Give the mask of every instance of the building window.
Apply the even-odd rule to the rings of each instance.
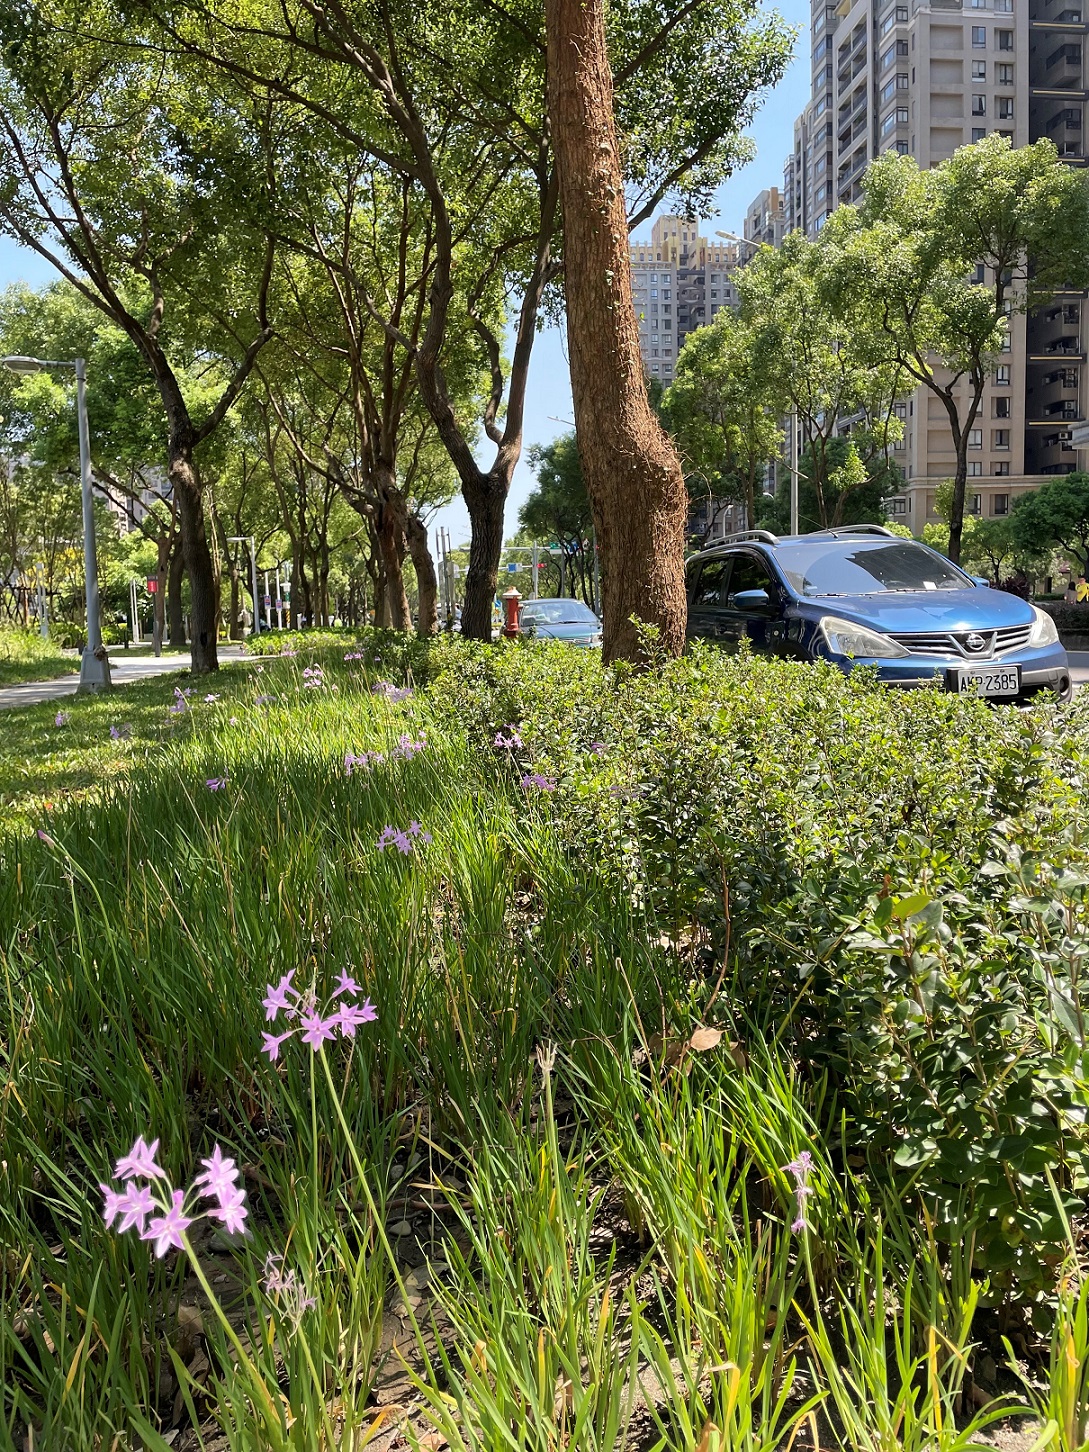
[[[973,144],[981,141],[986,137],[986,128],[980,127],[978,128],[972,128],[971,135],[971,140]]]
[[[971,43],[973,48],[986,48],[986,29],[982,26],[971,26]]]
[[[651,348],[651,357],[659,357],[659,348]]]
[[[896,88],[899,90],[907,90],[909,87],[909,76],[905,73],[898,73],[896,77]]]
[[[995,384],[999,386],[1007,386],[1010,384],[1011,370],[1010,365],[999,365],[995,371]]]
[[[996,450],[1008,450],[1010,447],[1010,429],[997,429],[992,431],[992,447]]]
[[[654,373],[660,373],[660,364],[656,362],[651,364],[651,371]]]
[[[653,299],[657,299],[658,295],[658,288],[650,288],[650,297]]]
[[[977,493],[968,496],[966,512],[975,516],[980,516],[982,513],[982,495]]]
[[[650,280],[653,284],[658,282],[658,274],[653,272],[650,276]]]
[[[971,113],[975,116],[982,116],[986,114],[986,99],[985,95],[979,94],[973,94],[971,102]]]
[[[1014,116],[1014,103],[1012,97],[998,97],[996,101],[998,119],[1012,120]]]
[[[1014,48],[1014,30],[999,29],[995,31],[995,40],[996,48],[1000,51],[1008,51],[1012,52]]]
[[[1008,329],[1003,334],[1000,351],[1004,353],[1010,353],[1012,350],[1012,337]]]
[[[994,8],[997,13],[1013,13],[1013,0],[994,0]]]
[[[972,477],[980,477],[983,473],[983,465],[981,461],[969,461],[968,466],[968,474]]]
[[[885,509],[889,516],[900,516],[907,515],[909,511],[909,500],[900,496],[886,501]]]
[[[969,438],[968,447],[974,449],[982,449],[983,439],[982,429],[973,429],[969,431]]]
[[[998,85],[1011,86],[1014,84],[1014,68],[1013,64],[1007,63],[996,63],[995,74],[995,80]]]
[[[895,144],[895,151],[901,155],[907,155],[909,151],[909,147],[907,142],[899,139]]]
[[[972,79],[985,81],[987,73],[987,62],[984,60],[972,60]]]
[[[1009,397],[1001,397],[994,400],[994,417],[999,418],[1009,418],[1011,415],[1011,401]]]

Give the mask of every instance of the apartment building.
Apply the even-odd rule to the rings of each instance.
[[[739,263],[739,248],[734,241],[711,242],[699,235],[699,223],[674,216],[661,216],[653,223],[651,242],[630,243],[633,300],[639,323],[640,351],[648,376],[668,387],[675,374],[676,359],[689,333],[709,323],[722,306],[737,306],[738,298],[732,279]]]
[[[1071,164],[1084,165],[1083,130],[1086,98],[1085,25],[1078,0],[844,0],[838,5],[812,0],[812,97],[795,124],[795,147],[784,168],[783,225],[815,237],[836,205],[859,200],[864,169],[877,156],[890,150],[914,156],[924,168],[949,158],[958,147],[997,131],[1017,146],[1048,135]],[[1071,293],[1029,318],[1012,317],[1006,350],[990,377],[970,444],[969,508],[985,517],[1006,515],[1016,495],[1078,465],[1068,430],[1086,416],[1085,299]],[[944,407],[926,389],[920,389],[902,405],[906,436],[896,455],[905,477],[905,489],[891,504],[891,512],[916,532],[934,518],[935,486],[954,472],[955,456]]]
[[[743,234],[746,241],[755,245],[780,245],[787,230],[785,223],[784,198],[778,187],[765,189],[748,205],[743,226]]]

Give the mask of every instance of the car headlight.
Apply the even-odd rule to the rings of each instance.
[[[902,657],[908,655],[909,651],[886,635],[836,617],[826,616],[820,622],[819,631],[828,649],[832,654],[851,657],[874,658]]]
[[[1033,611],[1035,617],[1028,642],[1029,647],[1041,647],[1057,643],[1060,638],[1054,621],[1050,615],[1034,606]]]

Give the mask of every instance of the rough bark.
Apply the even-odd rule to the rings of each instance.
[[[185,570],[185,563],[179,534],[175,536],[172,542],[169,569],[169,585],[167,597],[168,632],[169,645],[173,648],[183,648],[186,643],[182,593]]]
[[[428,544],[427,531],[421,520],[410,511],[406,513],[405,530],[406,545],[415,569],[418,591],[418,609],[417,634],[424,638],[438,634],[438,584],[435,566]]]
[[[411,617],[403,573],[403,565],[406,544],[403,523],[406,512],[403,501],[394,481],[380,472],[375,480],[377,501],[374,513],[374,521],[382,565],[386,580],[389,622],[393,629],[406,632],[410,629]]]
[[[628,229],[620,155],[613,115],[612,76],[606,47],[604,0],[545,0],[550,121],[563,209],[568,337],[575,421],[583,470],[595,520],[603,577],[604,659],[639,659],[639,637],[631,617],[656,627],[665,650],[679,655],[685,640],[684,550],[687,497],[680,460],[649,406],[631,297]]]
[[[208,541],[200,483],[193,458],[193,443],[189,438],[175,436],[171,440],[168,473],[178,507],[182,553],[190,586],[190,640],[192,673],[199,675],[218,670],[217,643],[218,596],[216,576]]]

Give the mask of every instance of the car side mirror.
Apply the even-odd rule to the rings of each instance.
[[[978,587],[990,588],[991,582],[989,579],[982,577],[974,576],[970,576],[974,584]]]
[[[761,588],[740,591],[728,597],[731,608],[748,613],[770,613],[772,606],[767,590]]]

